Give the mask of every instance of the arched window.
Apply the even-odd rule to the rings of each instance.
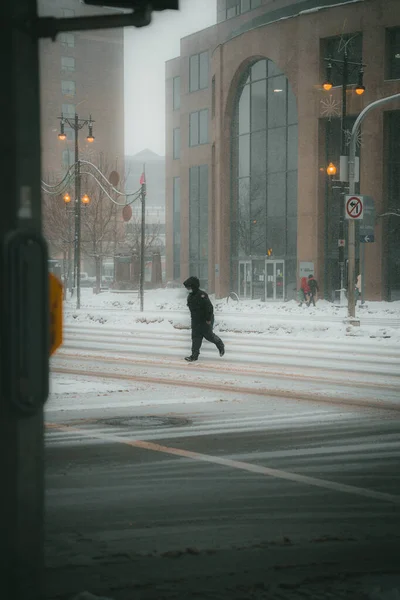
[[[271,248],[275,258],[284,259],[287,284],[292,280],[294,285],[296,280],[297,230],[297,150],[298,144],[296,100],[286,77],[273,62],[263,58],[252,64],[244,74],[237,93],[232,130],[232,156],[231,257],[233,265],[240,260],[265,257]],[[234,267],[233,274],[238,271]]]

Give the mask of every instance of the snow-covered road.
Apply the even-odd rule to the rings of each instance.
[[[89,326],[71,325],[66,326],[64,345],[52,361],[53,389],[58,377],[69,375],[76,378],[76,391],[79,391],[79,377],[180,386],[229,392],[235,395],[252,394],[315,401],[323,401],[400,408],[400,346],[387,340],[347,338],[343,340],[319,339],[304,339],[252,334],[224,333],[223,337],[226,347],[226,355],[221,359],[213,345],[204,341],[200,360],[194,364],[186,364],[183,359],[190,351],[190,332],[186,330],[158,330],[154,327],[122,329],[93,324]]]

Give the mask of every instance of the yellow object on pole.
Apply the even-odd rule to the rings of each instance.
[[[61,282],[54,274],[50,273],[49,276],[49,299],[50,321],[50,355],[52,355],[61,345],[63,341],[63,314],[62,310],[63,292],[63,287]]]

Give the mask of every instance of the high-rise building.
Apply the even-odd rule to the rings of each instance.
[[[220,297],[235,291],[240,297],[276,300],[295,298],[301,276],[312,272],[319,281],[321,294],[333,301],[343,282],[347,289],[347,228],[344,209],[347,188],[340,170],[340,156],[348,153],[349,133],[358,114],[371,102],[400,92],[400,16],[398,0],[217,0],[217,24],[182,39],[180,56],[166,63],[166,213],[167,279],[182,279],[197,274],[203,286]],[[357,146],[361,169],[357,192],[373,198],[377,216],[369,230],[372,235],[361,235],[364,229],[357,224],[357,274],[361,269],[364,256],[366,298],[371,300],[400,298],[400,216],[399,141],[400,103],[392,102],[372,112],[363,123]],[[332,162],[337,175],[329,175],[326,168]]]
[[[91,144],[86,142],[88,131],[86,126],[79,133],[79,146],[81,158],[90,159],[98,165],[100,155],[105,165],[122,173],[124,160],[124,60],[123,29],[122,29],[72,32],[59,34],[55,40],[42,40],[40,46],[40,59],[42,172],[47,180],[57,179],[74,161],[74,131],[66,125],[64,130],[68,138],[63,142],[59,141],[57,136],[60,126],[58,117],[62,114],[72,120],[76,112],[80,118],[87,119],[91,115],[94,121],[93,130],[95,141]],[[39,12],[41,16],[68,17],[105,13],[109,9],[89,7],[78,0],[39,0]]]

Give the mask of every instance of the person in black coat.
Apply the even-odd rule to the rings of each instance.
[[[309,275],[308,278],[308,283],[310,291],[308,304],[306,305],[309,307],[312,301],[314,307],[315,305],[315,300],[318,290],[319,292],[319,287],[317,281],[314,277],[313,275]]]
[[[191,316],[192,344],[192,351],[191,355],[185,358],[186,361],[193,362],[198,360],[203,338],[217,345],[221,358],[225,352],[223,341],[213,332],[214,318],[214,313],[213,306],[206,292],[200,289],[200,282],[197,277],[193,276],[187,279],[183,284],[189,293],[187,303]]]

